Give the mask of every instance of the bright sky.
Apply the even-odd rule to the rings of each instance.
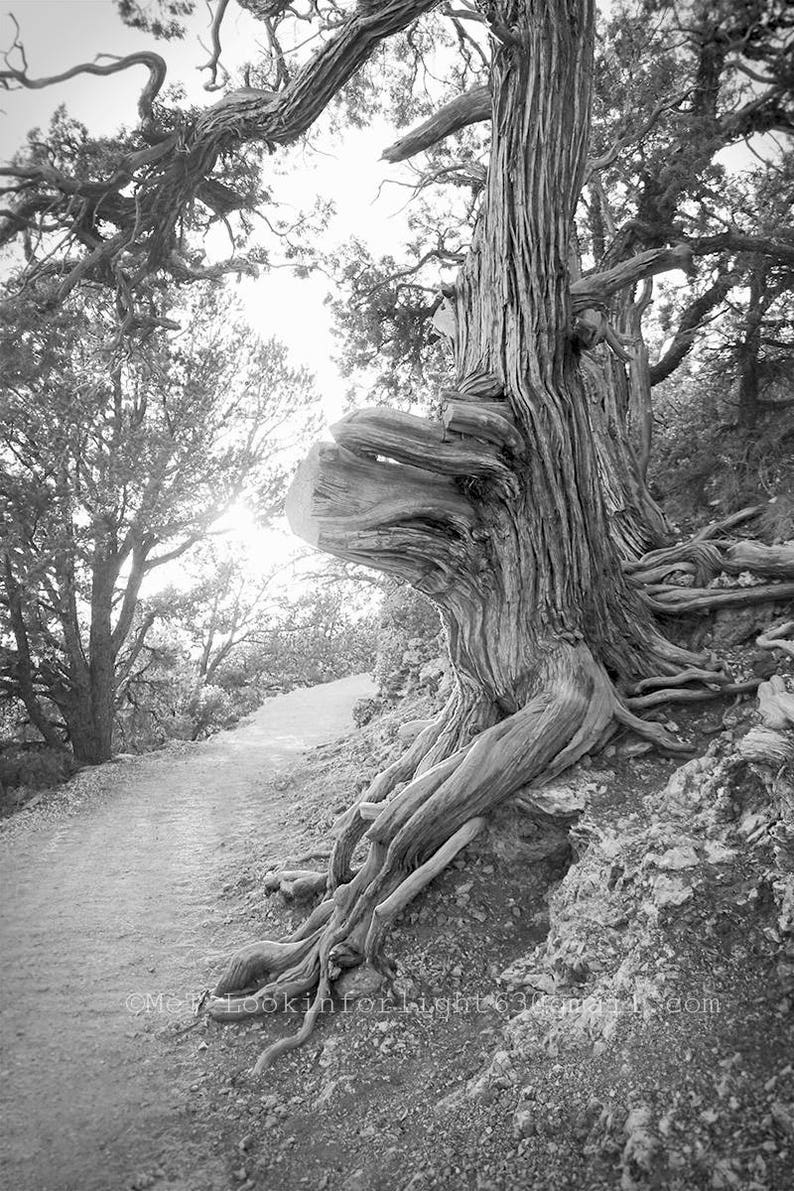
[[[349,129],[342,138],[316,136],[323,153],[310,154],[299,148],[290,151],[288,174],[284,151],[279,149],[274,191],[280,201],[309,208],[316,193],[333,202],[337,211],[326,238],[330,250],[354,234],[368,242],[375,252],[392,250],[406,233],[405,188],[390,184],[401,176],[400,169],[378,161],[383,148],[396,138],[394,128],[381,122],[364,130]],[[154,47],[169,63],[167,84],[180,82],[193,104],[210,106],[224,94],[204,91],[205,75],[198,68],[209,56],[198,38],[207,43],[208,9],[199,3],[189,34],[181,41],[161,41],[124,27],[111,0],[12,0],[32,79],[46,77],[105,53],[120,55]],[[332,362],[334,348],[329,311],[324,304],[330,281],[319,274],[303,281],[281,267],[257,280],[244,278],[237,289],[252,325],[265,337],[274,335],[286,343],[296,364],[306,365],[315,376],[328,423],[340,415],[347,385]],[[7,159],[20,147],[31,127],[46,127],[58,104],[66,104],[70,115],[84,122],[91,133],[108,134],[137,120],[137,100],[146,75],[142,66],[108,77],[79,76],[67,82],[41,90],[0,93],[0,158]],[[223,61],[234,77],[247,60],[259,58],[257,47],[262,38],[261,26],[233,3],[223,24]],[[293,553],[296,542],[284,527],[260,535],[262,554],[279,561]],[[238,508],[234,533],[250,544],[252,531],[250,514]],[[15,39],[13,22],[5,12],[0,18],[0,47],[7,50]],[[207,244],[210,259],[230,255],[225,232]]]
[[[388,184],[401,176],[399,170],[378,160],[383,148],[395,138],[394,129],[383,123],[363,130],[347,130],[343,140],[321,136],[322,155],[291,150],[289,175],[283,176],[284,152],[280,149],[279,175],[273,188],[280,201],[308,207],[317,193],[334,202],[337,212],[328,234],[329,247],[343,242],[354,234],[366,240],[376,252],[391,249],[405,231],[405,189]],[[111,0],[11,0],[28,58],[29,73],[34,79],[57,73],[105,52],[120,55],[154,47],[169,63],[168,83],[182,83],[192,103],[211,106],[224,92],[207,93],[202,85],[207,76],[197,68],[209,57],[198,38],[207,43],[208,12],[199,4],[188,36],[181,41],[159,41],[123,26]],[[331,361],[333,346],[328,312],[323,303],[330,283],[319,275],[304,281],[294,278],[287,269],[279,269],[257,281],[244,279],[239,290],[253,325],[265,336],[276,335],[288,345],[295,360],[314,372],[331,421],[339,413],[345,385]],[[21,145],[30,127],[45,126],[60,102],[93,133],[112,133],[122,124],[133,125],[137,118],[136,103],[146,73],[142,67],[108,77],[79,76],[63,84],[37,91],[17,91],[0,95],[0,157],[7,158]],[[256,44],[262,40],[261,26],[236,5],[230,5],[223,27],[224,63],[233,72],[258,55]],[[0,16],[0,45],[6,49],[14,40],[14,29],[9,15]],[[222,235],[208,245],[211,257],[229,255],[228,236]]]

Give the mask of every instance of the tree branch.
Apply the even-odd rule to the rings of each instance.
[[[381,4],[361,3],[340,23],[333,35],[279,93],[249,87],[225,96],[195,119],[191,127],[170,134],[145,153],[124,156],[110,182],[93,183],[91,200],[86,197],[82,212],[69,204],[57,211],[65,232],[72,236],[82,213],[92,227],[96,224],[97,202],[118,186],[122,176],[135,187],[135,200],[126,215],[123,239],[108,250],[107,258],[115,264],[124,256],[126,284],[131,287],[161,268],[168,269],[170,257],[179,244],[179,222],[206,185],[219,157],[245,144],[289,144],[305,133],[334,97],[359,70],[382,41],[399,32],[435,6],[436,0],[387,0]],[[137,63],[149,66],[151,77],[138,105],[143,117],[151,121],[151,101],[163,83],[165,65],[159,55],[135,54],[105,66],[86,64],[45,80],[30,81],[25,70],[8,69],[1,78],[19,85],[45,86],[80,73],[109,74]],[[42,182],[60,196],[79,194],[86,184],[53,171]],[[106,262],[99,230],[90,249],[95,252],[99,240],[101,261]],[[121,270],[111,269],[103,282],[114,285]],[[11,219],[14,231],[20,230],[18,221]]]
[[[593,307],[603,306],[613,294],[641,280],[677,268],[687,270],[691,253],[688,245],[679,245],[673,248],[654,249],[638,254],[601,273],[593,273],[574,282],[571,286],[573,312]]]
[[[676,332],[668,348],[650,369],[650,385],[655,386],[672,374],[690,351],[703,321],[707,314],[721,303],[736,281],[732,273],[722,276],[703,294],[687,306],[682,315]]]
[[[381,159],[393,164],[407,159],[429,148],[453,133],[468,125],[490,119],[492,110],[490,89],[486,84],[475,88],[455,98],[399,140],[385,149]]]
[[[724,232],[709,236],[686,239],[686,245],[695,256],[728,251],[753,253],[773,257],[782,262],[794,265],[794,243],[770,237],[745,234],[736,229],[730,229]]]
[[[31,79],[28,74],[23,45],[19,38],[19,26],[12,16],[16,28],[15,39],[11,49],[2,55],[7,68],[0,72],[0,86],[6,90],[12,90],[14,82],[22,89],[36,90],[45,88],[85,74],[108,76],[138,65],[144,65],[150,74],[138,100],[138,111],[142,128],[149,130],[153,125],[152,104],[165,82],[167,68],[165,60],[158,54],[152,51],[140,51],[120,57],[103,53],[100,57],[113,59],[105,65],[100,65],[96,62],[79,64],[59,74],[39,79]],[[11,65],[10,57],[15,49],[21,55],[23,66],[21,70]]]

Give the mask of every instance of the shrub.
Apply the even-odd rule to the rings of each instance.
[[[734,424],[735,409],[730,402],[730,392],[722,392],[715,381],[689,376],[678,382],[673,377],[654,394],[657,427],[649,479],[653,490],[673,520],[686,524],[729,513],[747,505],[774,501],[760,528],[765,537],[783,539],[791,536],[794,489],[791,460],[794,449],[794,409],[783,408],[768,413],[752,431]]]
[[[434,693],[438,690],[446,674],[446,643],[438,612],[429,600],[406,585],[395,585],[388,590],[384,598],[380,618],[374,676],[382,701],[392,702],[408,694],[424,689]]]
[[[70,752],[65,749],[56,749],[38,742],[10,742],[0,746],[0,787],[12,788],[26,786],[35,789],[49,788],[65,781],[75,772],[77,767]]]

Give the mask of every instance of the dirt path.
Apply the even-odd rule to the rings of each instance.
[[[158,1031],[173,1031],[174,1020],[192,1021],[192,1001],[231,944],[245,941],[245,926],[223,920],[228,911],[217,896],[236,871],[253,835],[271,841],[274,858],[288,854],[293,843],[281,822],[290,794],[262,803],[262,781],[292,764],[301,750],[332,739],[352,727],[351,705],[372,690],[368,678],[354,677],[269,700],[245,725],[179,752],[153,754],[94,771],[99,780],[74,813],[24,815],[0,841],[3,876],[1,915],[3,1044],[0,1071],[6,1164],[1,1183],[18,1191],[116,1190],[134,1185],[137,1171],[172,1165],[174,1146],[179,1146],[179,1185],[191,1191],[213,1180],[213,1161],[196,1122],[195,1138],[185,1140],[184,1115],[190,1112],[190,1068],[172,1047],[158,1046]]]

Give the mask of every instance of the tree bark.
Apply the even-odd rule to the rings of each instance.
[[[236,956],[217,988],[211,1012],[222,1020],[246,1015],[273,993],[318,991],[299,1035],[267,1051],[257,1069],[308,1035],[328,989],[344,966],[376,961],[384,932],[393,915],[480,829],[482,818],[507,798],[565,769],[611,733],[613,718],[636,727],[642,722],[620,703],[611,678],[630,681],[645,673],[672,673],[693,657],[661,641],[638,590],[625,576],[602,488],[604,465],[595,442],[603,426],[593,417],[579,342],[572,330],[571,229],[587,148],[593,37],[593,0],[529,0],[494,5],[494,18],[510,34],[496,50],[492,77],[493,135],[487,187],[471,250],[449,300],[456,378],[441,425],[379,409],[357,411],[332,428],[336,443],[319,445],[300,469],[287,499],[287,514],[294,530],[322,550],[399,575],[434,599],[445,622],[457,686],[441,719],[422,733],[407,756],[376,779],[344,820],[331,858],[326,898],[289,942],[257,944]],[[370,844],[367,860],[355,874],[350,864],[355,846],[364,836]],[[610,459],[618,488],[631,488],[617,453]],[[658,742],[675,746],[659,725],[645,726]]]

